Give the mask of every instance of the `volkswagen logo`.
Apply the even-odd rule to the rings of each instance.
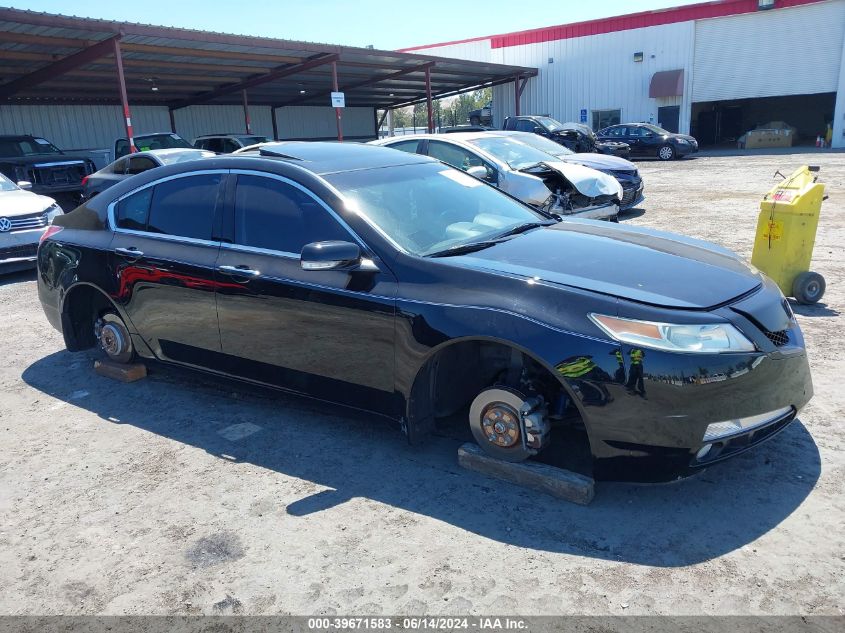
[[[5,217],[0,217],[0,232],[9,232],[12,227],[12,221]]]

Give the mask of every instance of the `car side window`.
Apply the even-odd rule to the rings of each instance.
[[[154,188],[149,187],[124,198],[117,204],[115,218],[117,227],[128,230],[146,231],[147,219]]]
[[[403,151],[409,153],[417,153],[419,146],[419,140],[407,140],[405,141],[401,141],[387,145],[392,149]]]
[[[627,131],[626,127],[615,127],[607,129],[607,136],[616,137],[621,137],[626,135]]]
[[[648,135],[647,130],[643,128],[637,127],[629,127],[628,130],[628,136],[640,138],[638,137],[644,137]]]
[[[214,218],[223,174],[199,174],[165,181],[155,185],[146,230],[153,233],[204,240],[212,240]]]
[[[228,138],[226,139],[222,139],[222,153],[231,153],[235,151],[240,148],[238,144],[233,140]]]
[[[298,254],[304,245],[312,242],[337,240],[348,241],[352,239],[350,233],[322,206],[310,196],[291,185],[273,178],[239,174],[235,193],[234,228],[235,243],[240,245]]]
[[[158,166],[153,160],[145,156],[137,156],[129,158],[128,167],[126,170],[126,174],[131,175],[138,174]]]
[[[112,164],[111,173],[120,175],[125,173],[128,161],[127,159],[121,159]]]
[[[529,120],[518,120],[516,123],[516,131],[529,132],[534,133],[537,127],[535,123]]]
[[[440,141],[430,141],[428,145],[428,155],[454,167],[466,171],[472,167],[479,166],[486,166],[484,162],[480,157],[469,151],[461,147]]]

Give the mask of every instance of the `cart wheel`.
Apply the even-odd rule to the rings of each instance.
[[[799,274],[793,282],[793,295],[798,302],[804,304],[812,304],[818,302],[824,294],[826,288],[826,284],[823,276],[817,273],[809,271]]]

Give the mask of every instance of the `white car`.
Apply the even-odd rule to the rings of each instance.
[[[55,217],[63,212],[54,199],[27,191],[32,185],[28,182],[22,181],[16,184],[0,173],[0,273],[7,273],[35,267],[38,244],[42,234]]]
[[[568,163],[555,156],[520,142],[507,133],[481,132],[453,133],[446,135],[422,135],[391,137],[370,142],[408,152],[427,155],[464,171],[493,185],[526,203],[547,213],[591,219],[617,220],[624,189],[614,177],[583,165]]]

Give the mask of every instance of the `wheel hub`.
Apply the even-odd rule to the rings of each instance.
[[[483,410],[481,424],[488,441],[497,446],[507,448],[516,445],[520,440],[520,431],[519,414],[505,403],[497,402],[489,405]]]
[[[103,326],[100,330],[100,344],[103,350],[110,356],[119,356],[125,348],[125,344],[122,333],[114,324],[109,323]]]

